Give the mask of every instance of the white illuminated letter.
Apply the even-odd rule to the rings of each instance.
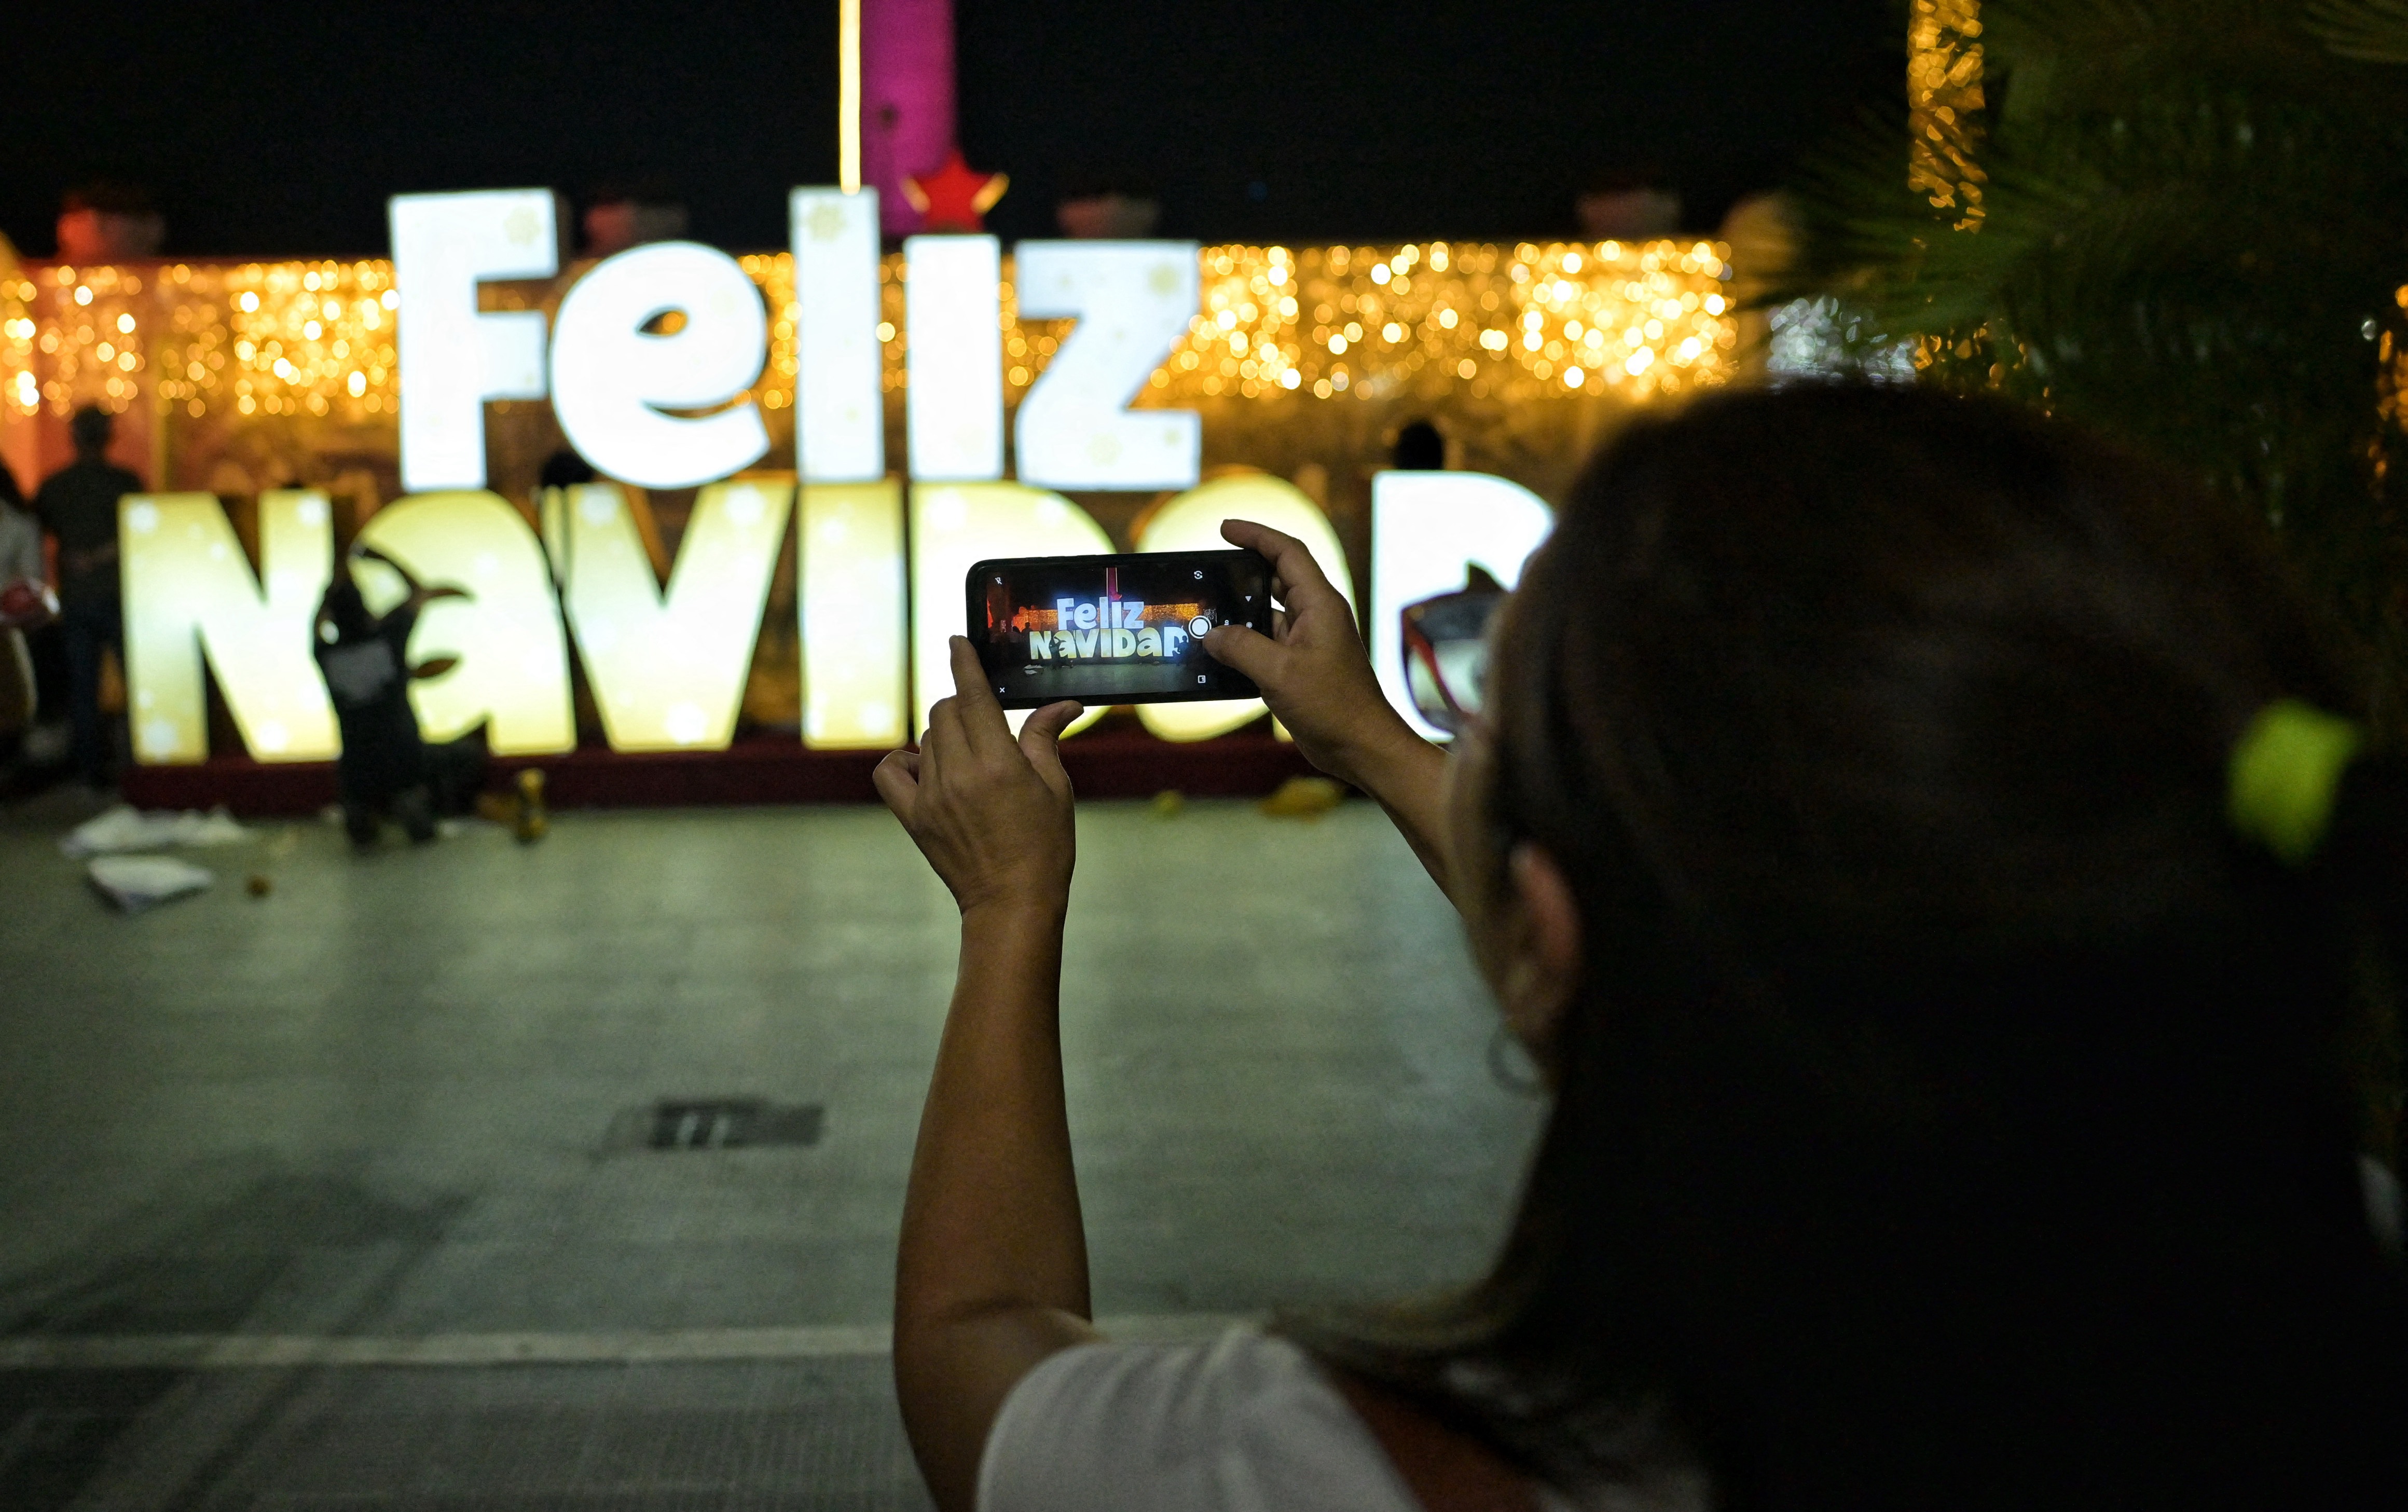
[[[1015,294],[1022,319],[1078,318],[1074,326],[1018,409],[1015,439],[1015,473],[1022,482],[1054,488],[1143,490],[1190,487],[1199,477],[1201,424],[1197,412],[1182,410],[1129,411],[1125,407],[1190,327],[1199,305],[1198,247],[1183,242],[1024,241],[1015,252]]]
[[[799,475],[804,482],[870,482],[884,477],[882,361],[877,328],[881,317],[879,214],[877,190],[796,189],[790,194],[790,232],[796,305],[796,442]]]
[[[128,496],[121,505],[125,654],[134,753],[142,763],[197,763],[208,756],[203,676],[204,654],[248,750],[261,761],[324,760],[336,756],[339,742],[331,703],[312,655],[312,625],[332,568],[332,535],[326,497],[315,491],[277,491],[263,495],[258,504],[262,592],[218,497],[205,493]]]
[[[1465,586],[1468,567],[1476,564],[1509,589],[1517,581],[1523,563],[1552,529],[1552,514],[1544,502],[1521,485],[1492,475],[1467,472],[1393,470],[1375,474],[1372,492],[1371,655],[1382,688],[1411,725],[1432,739],[1443,736],[1417,715],[1404,678],[1400,612],[1407,604]]]
[[[1014,482],[913,486],[912,493],[912,626],[914,730],[924,728],[928,707],[954,690],[947,639],[968,629],[967,573],[982,559],[1030,555],[1104,554],[1114,550],[1109,536],[1087,511],[1057,495]],[[1103,708],[1091,708],[1070,729],[1079,729],[1102,715]],[[1028,712],[1013,710],[1009,716],[1015,730]],[[1081,608],[1093,625],[1095,605],[1087,601]]]
[[[898,481],[803,486],[797,533],[804,744],[824,749],[893,748],[908,739],[906,579],[903,500]]]
[[[1241,473],[1219,478],[1175,497],[1143,517],[1134,546],[1140,553],[1230,549],[1219,532],[1223,521],[1236,517],[1264,524],[1302,540],[1351,609],[1357,600],[1342,548],[1324,511],[1309,496],[1283,479],[1264,473]],[[1136,707],[1142,724],[1156,737],[1170,741],[1197,741],[1227,733],[1257,718],[1266,707],[1259,698],[1142,704]]]
[[[910,473],[919,480],[977,482],[999,479],[1003,471],[1003,411],[1000,315],[1000,259],[997,239],[984,236],[921,236],[906,239],[906,295],[908,352],[907,427]]]
[[[564,587],[566,609],[610,747],[619,750],[724,749],[732,738],[792,500],[792,484],[780,481],[738,480],[706,486],[695,501],[666,593],[661,589],[619,487],[607,483],[579,485],[549,498],[544,531]]]
[[[539,311],[479,313],[476,290],[480,281],[550,277],[558,271],[553,196],[544,189],[395,196],[388,203],[397,307],[394,348],[400,378],[400,475],[404,491],[482,487],[487,480],[481,404],[489,398],[541,398],[545,389],[544,317]]]
[[[759,374],[767,357],[767,323],[759,291],[734,257],[694,242],[661,242],[628,250],[600,263],[566,294],[556,317],[552,357],[554,412],[569,443],[601,472],[651,488],[686,487],[725,477],[764,455],[770,442],[757,407],[751,399],[707,416],[687,418],[663,412],[664,408],[706,409],[739,396]],[[683,315],[683,325],[666,334],[651,334],[641,327],[672,310]]]
[[[470,597],[435,600],[423,608],[408,649],[413,662],[457,655],[460,665],[435,679],[411,684],[411,698],[423,734],[430,742],[454,740],[485,724],[490,749],[500,755],[561,753],[575,747],[565,639],[541,546],[517,510],[491,492],[417,494],[376,512],[360,534],[359,540],[404,564],[426,587],[462,587]],[[373,608],[382,611],[401,595],[392,572],[364,561],[354,570]]]

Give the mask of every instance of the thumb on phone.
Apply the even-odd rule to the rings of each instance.
[[[1271,686],[1278,681],[1277,670],[1283,654],[1275,641],[1246,626],[1226,624],[1213,627],[1204,638],[1205,648],[1214,658],[1249,678],[1260,687]]]
[[[1059,792],[1068,790],[1069,781],[1059,756],[1058,743],[1062,731],[1083,713],[1083,706],[1075,701],[1063,701],[1044,706],[1033,713],[1024,724],[1016,740],[1024,756],[1047,785]]]

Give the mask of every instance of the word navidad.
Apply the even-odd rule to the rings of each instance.
[[[1017,482],[1003,479],[999,245],[988,236],[918,237],[906,241],[909,482],[885,471],[875,193],[807,189],[792,194],[796,302],[796,471],[747,474],[769,443],[748,390],[767,361],[768,319],[759,291],[732,257],[689,242],[641,246],[599,263],[568,289],[549,326],[541,311],[480,311],[479,282],[557,273],[552,195],[540,190],[407,196],[393,201],[404,497],[374,513],[359,538],[425,582],[467,592],[426,605],[411,641],[412,659],[457,658],[410,692],[425,737],[450,741],[481,727],[497,754],[553,754],[575,747],[569,638],[613,749],[723,749],[740,713],[772,581],[793,540],[804,745],[830,749],[893,747],[952,686],[946,639],[960,630],[964,574],[981,559],[1113,552],[1101,525],[1054,488],[1186,490],[1146,516],[1136,552],[1220,550],[1225,518],[1254,519],[1302,540],[1352,606],[1357,592],[1331,525],[1311,497],[1275,476],[1237,473],[1199,484],[1200,417],[1125,409],[1198,310],[1197,247],[1176,242],[1020,243],[1015,295],[1023,315],[1077,322],[1017,411]],[[220,499],[205,492],[129,496],[120,505],[128,679],[136,757],[148,764],[205,760],[208,673],[251,755],[265,761],[326,760],[339,735],[310,643],[336,545],[328,499],[313,490],[280,490],[258,499],[256,572]],[[1376,670],[1393,703],[1412,720],[1398,614],[1405,603],[1461,585],[1471,564],[1510,585],[1551,523],[1546,505],[1517,483],[1482,473],[1382,472],[1372,483],[1369,630]],[[605,474],[648,488],[701,485],[666,586],[655,578],[636,513],[611,482],[547,492],[535,526],[485,485],[483,403],[548,396],[570,441]],[[1140,706],[1146,727],[1168,740],[1207,739],[1257,719],[1264,706],[1253,699]],[[1096,624],[1096,650],[1082,649],[1075,604],[1068,655],[1136,655],[1141,626]],[[352,568],[377,609],[403,597],[399,577],[371,560]]]

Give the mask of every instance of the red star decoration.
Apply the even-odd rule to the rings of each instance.
[[[935,172],[923,177],[907,177],[904,182],[906,197],[922,218],[923,229],[933,232],[975,232],[982,229],[982,217],[1005,194],[1010,180],[1005,173],[982,174],[968,167],[957,148]]]

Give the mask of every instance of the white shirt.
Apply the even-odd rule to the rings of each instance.
[[[44,579],[42,538],[39,523],[32,513],[0,502],[0,586],[22,577],[40,582]]]
[[[1104,1343],[1074,1346],[1048,1357],[1012,1389],[996,1418],[982,1455],[976,1505],[983,1512],[1421,1512],[1420,1505],[1375,1438],[1308,1355],[1289,1341],[1241,1326],[1207,1344],[1173,1346]],[[1539,1497],[1543,1512],[1569,1512],[1572,1505],[1543,1490]],[[1636,1505],[1609,1499],[1600,1506]]]

